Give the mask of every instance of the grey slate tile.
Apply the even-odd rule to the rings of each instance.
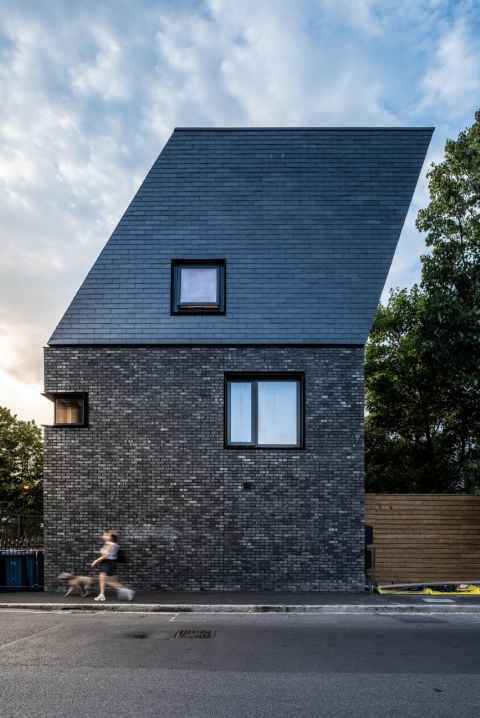
[[[175,130],[50,339],[48,344],[211,343],[321,343],[364,344],[373,318],[432,133],[432,128],[370,128],[202,129],[188,128]],[[170,316],[170,262],[176,258],[224,258],[227,263],[227,315],[199,317]]]

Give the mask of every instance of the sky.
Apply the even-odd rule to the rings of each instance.
[[[415,213],[429,201],[425,172],[431,162],[441,161],[445,140],[472,123],[474,111],[480,107],[480,4],[479,0],[128,0],[0,0],[0,403],[24,419],[51,424],[51,405],[42,395],[42,349],[82,281],[175,126],[436,126],[434,136],[385,288],[406,287],[418,280],[424,239],[414,228]]]

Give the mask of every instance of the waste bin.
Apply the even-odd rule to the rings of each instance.
[[[9,590],[40,590],[43,586],[43,551],[32,549],[9,549],[5,550],[0,550],[0,589]]]
[[[6,561],[6,586],[10,588],[22,588],[22,575],[21,556],[15,555],[8,555],[5,557]]]

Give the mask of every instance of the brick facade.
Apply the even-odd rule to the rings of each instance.
[[[99,545],[98,535],[103,527],[118,527],[129,559],[121,574],[137,588],[180,590],[360,590],[364,583],[363,526],[363,347],[320,346],[58,347],[45,349],[45,388],[47,392],[76,391],[89,392],[89,426],[85,428],[45,428],[46,461],[45,472],[46,586],[54,589],[59,571],[85,572]],[[224,449],[224,373],[233,371],[299,371],[305,374],[305,448],[301,450]]]

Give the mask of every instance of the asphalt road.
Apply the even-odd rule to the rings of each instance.
[[[480,615],[372,615],[238,615],[106,614],[83,614],[0,611],[0,715],[4,718],[119,716],[173,718],[273,718],[328,717],[371,718],[402,717],[469,718],[480,714]],[[200,630],[203,637],[191,638],[179,631]]]

